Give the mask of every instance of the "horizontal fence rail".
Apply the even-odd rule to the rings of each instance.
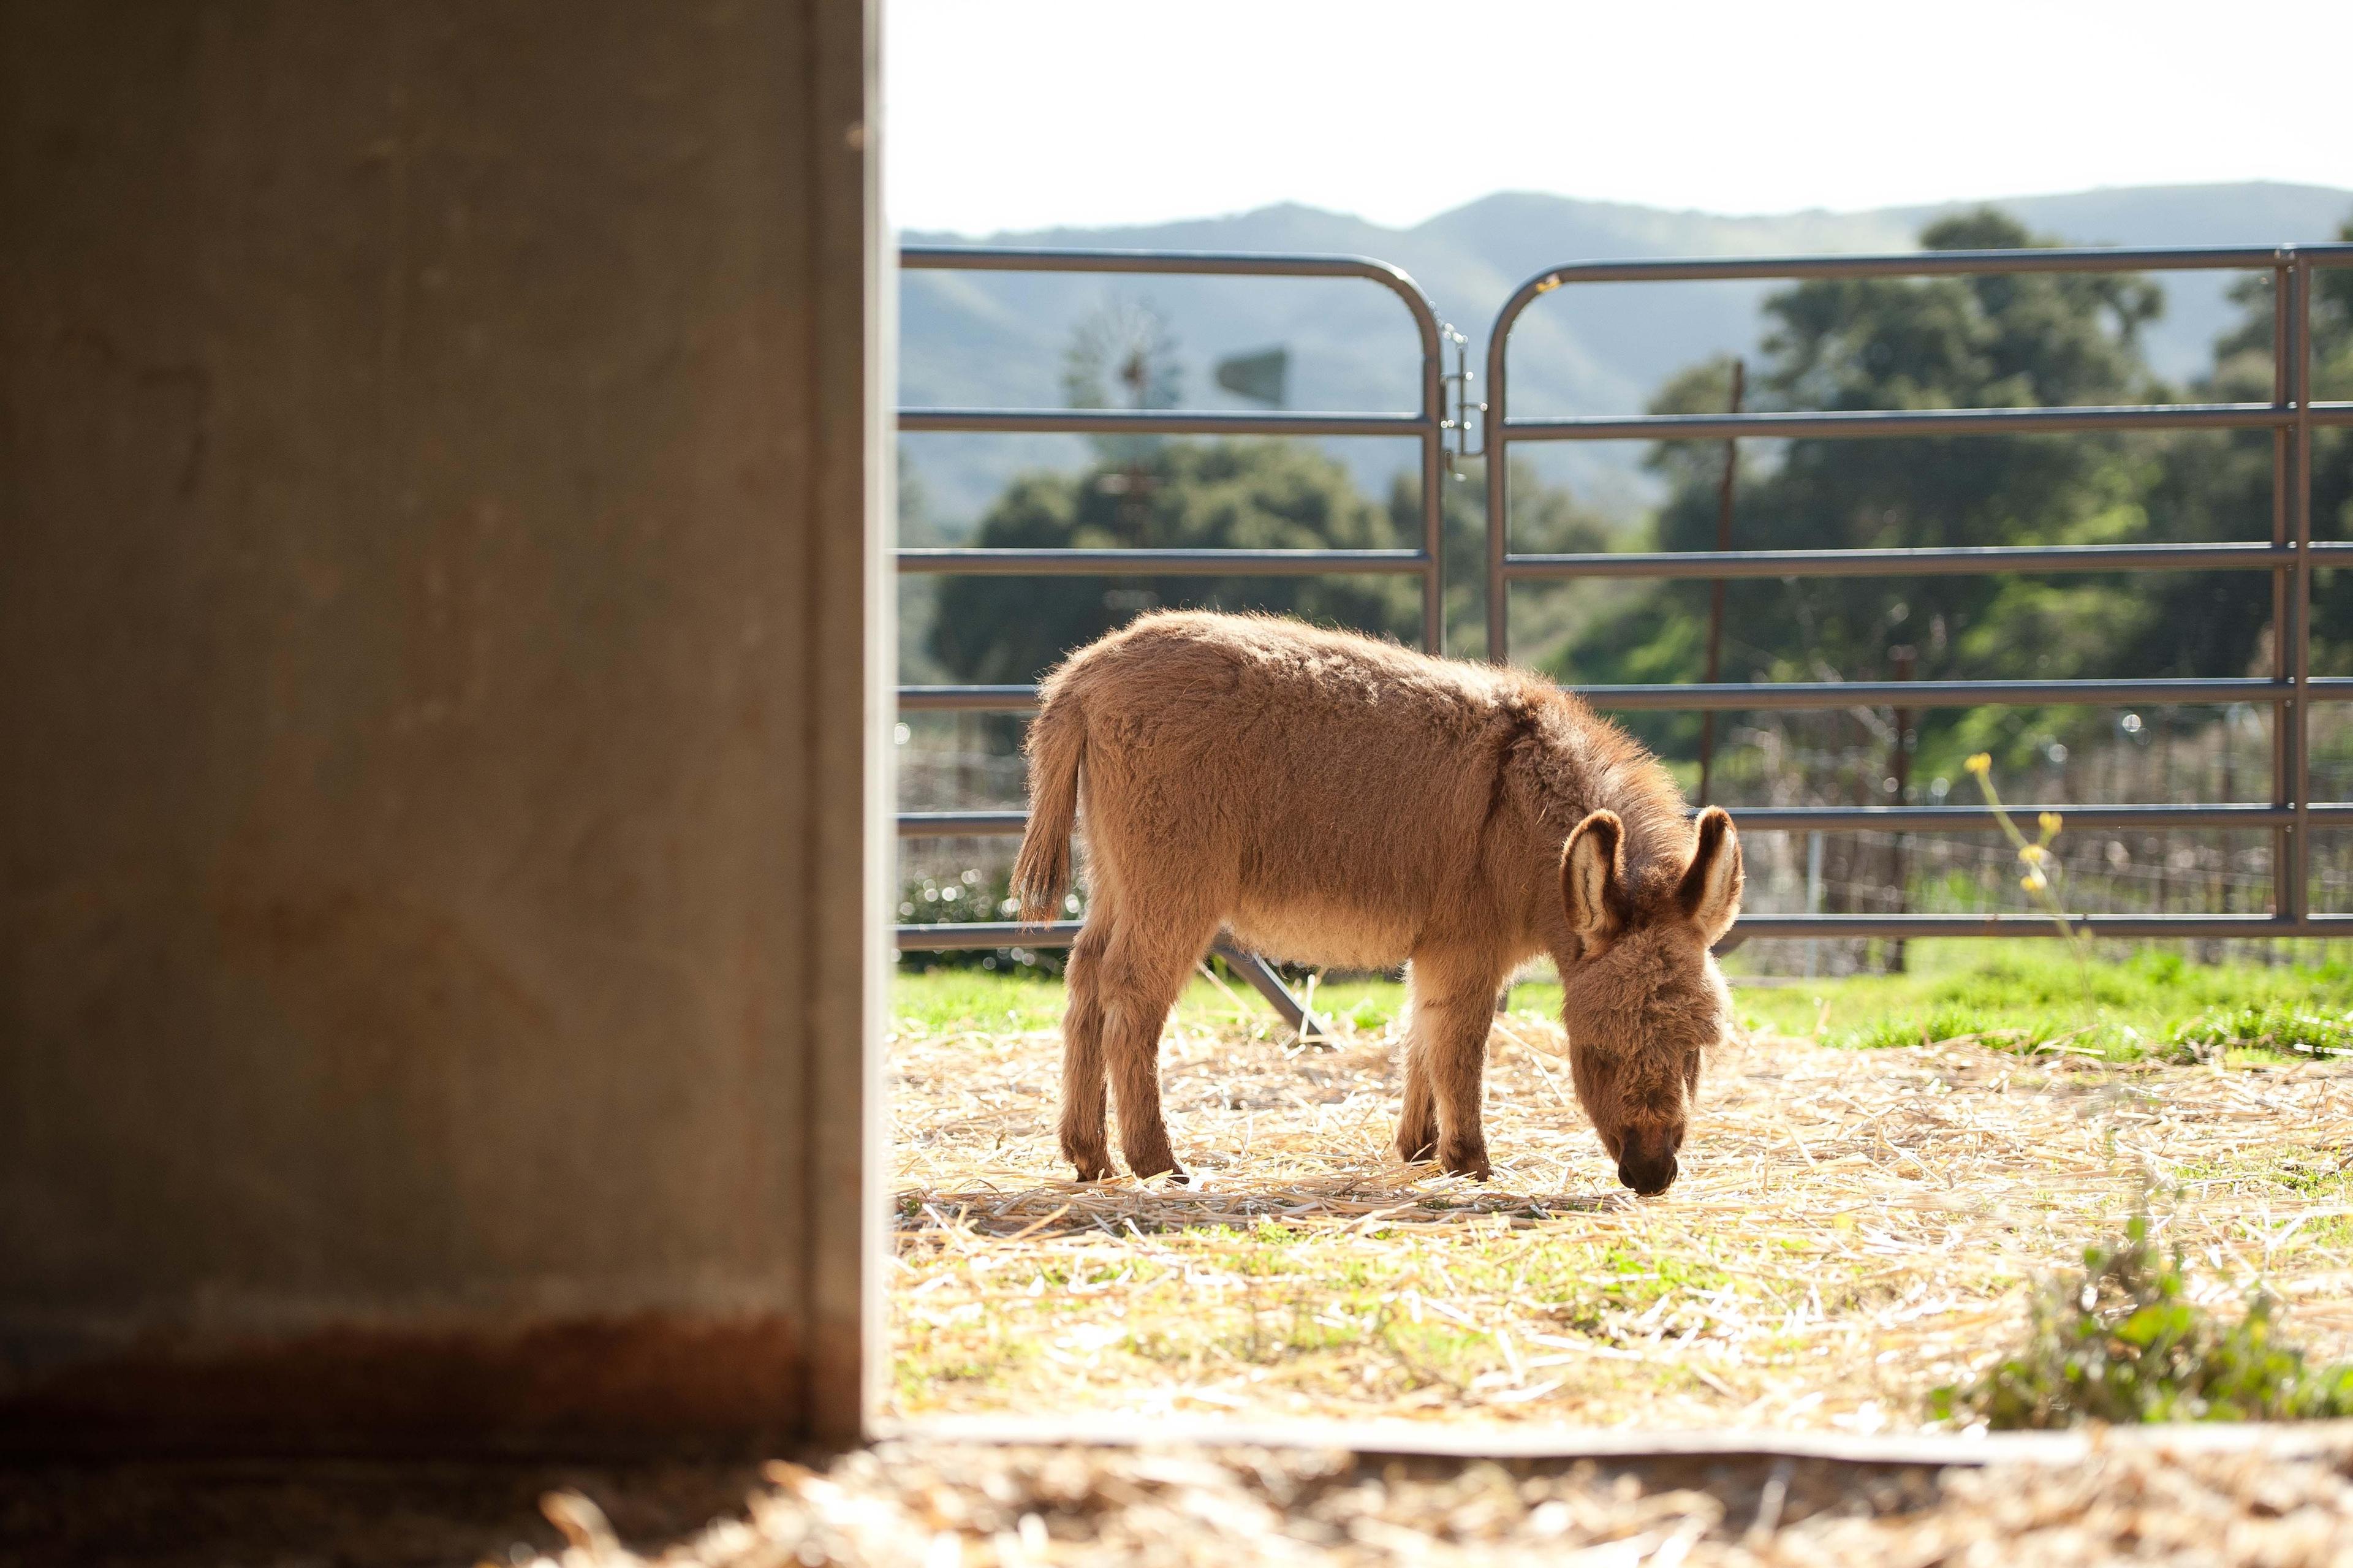
[[[1883,833],[1955,833],[2000,831],[1999,818],[1985,806],[1851,806],[1734,807],[1726,809],[1742,833],[1779,832],[1873,831]],[[2198,829],[2226,832],[2264,830],[2294,823],[2294,808],[2258,803],[2211,805],[2140,805],[2103,806],[2026,804],[2008,808],[2014,820],[2032,819],[2045,813],[2060,814],[2076,828],[2124,830]],[[908,837],[973,837],[1017,836],[1025,830],[1029,814],[1021,810],[909,812],[898,817],[899,835]],[[2353,803],[2313,805],[2308,818],[2315,826],[2353,827]]]
[[[962,686],[937,685],[899,688],[897,697],[900,712],[957,711],[1019,715],[1033,714],[1037,708],[1037,688],[1029,685],[982,685]]]
[[[1981,937],[1999,936],[2056,937],[2062,927],[2051,917],[2021,913],[1952,914],[1867,913],[1863,914],[1745,914],[1737,924],[1745,938],[1777,940],[1810,939]],[[2065,927],[2094,936],[2126,940],[2262,939],[2285,935],[2342,938],[2353,935],[2353,915],[2307,915],[2290,923],[2273,914],[2106,914],[2069,916]]]
[[[2294,544],[2227,542],[1733,552],[1542,553],[1507,555],[1504,565],[1505,581],[1614,577],[1689,580],[1971,575],[2003,570],[2019,575],[2110,572],[2274,571],[2294,568],[2301,553]],[[2353,544],[2315,543],[2308,552],[2317,565],[2353,561]]]
[[[1020,433],[1043,434],[1303,437],[1344,436],[1414,437],[1422,432],[1425,421],[1416,415],[1133,410],[979,410],[911,408],[900,411],[898,427],[905,433]]]
[[[1736,806],[1725,808],[1743,833],[1844,830],[1953,833],[1999,830],[2000,821],[1990,807],[1960,805],[1851,806]],[[2233,804],[2094,805],[2052,804],[2008,806],[2013,819],[2035,818],[2045,813],[2060,814],[2075,827],[2116,829],[2201,828],[2233,832],[2267,828],[2294,822],[2293,808],[2253,802]],[[1029,817],[1023,810],[910,812],[899,817],[900,835],[912,837],[982,837],[1020,834]],[[2332,803],[2310,807],[2310,820],[2317,826],[2353,826],[2353,803]]]
[[[1219,253],[1024,250],[918,247],[899,253],[902,269],[1240,278],[1343,279],[1367,281],[1394,293],[1415,326],[1420,353],[1418,412],[1280,412],[1153,410],[902,408],[896,423],[901,433],[993,433],[1407,438],[1419,444],[1421,541],[1412,549],[1238,550],[904,548],[895,553],[898,571],[910,575],[1264,578],[1316,575],[1413,575],[1421,581],[1423,645],[1442,653],[1444,598],[1441,493],[1448,421],[1442,353],[1448,331],[1412,278],[1388,263],[1360,257]],[[999,922],[944,922],[896,928],[900,951],[1066,945],[1077,925],[1064,921],[1042,930]],[[930,686],[900,689],[900,711],[1024,714],[1036,710],[1035,689],[1026,686]],[[1024,814],[998,812],[903,813],[897,825],[902,838],[1019,833]],[[1261,963],[1247,977],[1290,1014],[1272,975]]]
[[[898,952],[942,952],[980,949],[1050,949],[1068,947],[1075,939],[1083,922],[1068,921],[1032,926],[1012,921],[942,922],[898,927],[896,940]]]
[[[1596,708],[1615,710],[1827,710],[1860,707],[1944,707],[1996,704],[2054,706],[2194,705],[2275,702],[2282,700],[2282,683],[2258,677],[2177,679],[1817,682],[1568,687]],[[901,687],[898,697],[901,711],[965,711],[1022,716],[1037,710],[1036,688],[1027,685]],[[2308,702],[2353,702],[2353,677],[2308,678],[2303,684]]]
[[[1066,576],[1281,576],[1355,574],[1419,574],[1426,571],[1427,560],[1420,551],[1372,549],[1163,550],[1137,551],[1105,549],[1029,550],[918,547],[899,551],[898,568],[902,574]]]
[[[2313,572],[2353,563],[2353,544],[2312,540],[2311,436],[2315,427],[2353,427],[2353,404],[2311,399],[2309,314],[2313,269],[2353,266],[2353,244],[2286,247],[1941,252],[1881,256],[1591,262],[1553,268],[1527,280],[1501,309],[1489,337],[1483,448],[1487,469],[1487,591],[1489,658],[1509,661],[1509,593],[1514,583],[1594,578],[1704,581],[2129,572],[2266,572],[2274,578],[2274,663],[2270,678],[2197,679],[1873,681],[1602,686],[1581,689],[1594,706],[1615,710],[1721,711],[2018,705],[2262,704],[2274,710],[2274,800],[2264,805],[2054,806],[2078,826],[2270,830],[2274,837],[2272,911],[2249,915],[2102,915],[2073,922],[2102,935],[2158,937],[2353,933],[2353,916],[2316,915],[2306,908],[2312,829],[2353,825],[2353,804],[2311,802],[2306,726],[2312,704],[2353,700],[2353,680],[2311,677],[2308,612]],[[1507,405],[1511,330],[1533,301],[1569,285],[2211,270],[2268,271],[2274,286],[2274,395],[2270,403],[2011,408],[1848,410],[1514,418]],[[2189,429],[2262,430],[2273,434],[2274,535],[2267,542],[1547,554],[1509,550],[1509,453],[1516,442],[1915,438]],[[2056,933],[2055,922],[2035,915],[1861,914],[1743,916],[1744,936],[1814,938]],[[1984,808],[1892,806],[1735,809],[1735,820],[1750,831],[1970,831],[1994,826]]]
[[[1824,940],[1868,938],[2056,937],[2060,928],[2051,917],[2014,912],[1941,914],[1742,914],[1736,929],[1745,940]],[[2353,936],[2353,915],[2310,914],[2286,931],[2275,914],[2090,915],[2068,917],[2067,926],[2096,937],[2130,940],[2264,939],[2288,935],[2342,939]],[[1071,945],[1082,927],[1081,921],[1068,921],[1033,926],[1008,921],[942,924],[902,928],[897,945],[902,952],[952,951],[972,948],[1060,949]]]
[[[1824,710],[1858,707],[1947,708],[1989,705],[2088,706],[2221,704],[2274,700],[2281,690],[2277,682],[2257,678],[2200,679],[1778,682],[1698,683],[1688,685],[1599,685],[1573,688],[1595,707],[1614,710]]]
[[[1881,437],[1915,439],[1934,437],[2199,429],[2284,429],[2297,426],[2301,411],[2273,405],[2235,404],[1929,410],[1857,410],[1801,413],[1769,411],[1719,415],[1685,414],[1525,419],[1513,422],[1510,438],[1516,441],[1704,440]],[[2330,403],[2312,409],[2312,424],[2353,425],[2353,404]]]

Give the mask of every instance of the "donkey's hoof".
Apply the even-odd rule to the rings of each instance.
[[[1433,1135],[1415,1136],[1400,1133],[1395,1141],[1395,1147],[1401,1160],[1409,1164],[1427,1163],[1433,1160],[1436,1154],[1436,1142]]]
[[[1441,1152],[1441,1166],[1448,1174],[1463,1175],[1483,1182],[1492,1177],[1491,1164],[1482,1144],[1469,1144],[1447,1148]]]
[[[1165,1156],[1158,1159],[1133,1160],[1129,1162],[1131,1171],[1139,1181],[1148,1181],[1156,1176],[1165,1176],[1169,1185],[1186,1185],[1189,1184],[1189,1174],[1173,1160],[1173,1156]]]
[[[1065,1155],[1073,1164],[1078,1181],[1084,1183],[1106,1181],[1113,1178],[1114,1171],[1107,1153],[1087,1155]]]

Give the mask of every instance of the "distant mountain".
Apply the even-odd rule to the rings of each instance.
[[[906,244],[1365,254],[1402,266],[1471,342],[1475,369],[1493,315],[1515,286],[1542,268],[1575,259],[1910,250],[1923,225],[1947,213],[1991,204],[2069,243],[2129,245],[2270,244],[2329,238],[2353,213],[2353,189],[2252,183],[2125,189],[1857,213],[1730,217],[1521,193],[1497,194],[1403,230],[1292,204],[1220,218],[1112,229],[1062,229],[973,238],[911,232]],[[1408,316],[1383,289],[1349,280],[1211,279],[920,272],[902,279],[900,395],[906,405],[1052,407],[1061,404],[1061,358],[1074,324],[1107,296],[1148,299],[1170,318],[1182,354],[1188,406],[1240,406],[1212,384],[1209,366],[1228,355],[1282,344],[1292,354],[1291,404],[1301,409],[1410,410],[1416,388],[1416,344]],[[1564,291],[1531,309],[1513,335],[1512,389],[1514,414],[1634,412],[1672,372],[1715,352],[1754,352],[1759,300],[1774,284],[1611,285]],[[1016,472],[1040,466],[1077,466],[1086,454],[1075,437],[912,436],[904,443],[932,520],[949,535],[965,531]],[[2168,310],[2147,341],[2153,366],[2176,379],[2197,374],[2230,318],[2227,275],[2167,277]],[[1544,451],[1544,470],[1604,509],[1630,512],[1648,498],[1636,447],[1613,445]],[[1405,443],[1361,440],[1332,443],[1365,483],[1379,488],[1413,460]]]

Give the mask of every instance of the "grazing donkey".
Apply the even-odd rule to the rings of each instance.
[[[1250,949],[1295,961],[1356,968],[1411,967],[1407,1079],[1396,1144],[1403,1157],[1484,1179],[1491,1173],[1481,1122],[1482,1061],[1495,996],[1517,964],[1548,952],[1561,973],[1575,1088],[1627,1186],[1651,1196],[1671,1185],[1704,1051],[1730,1028],[1730,997],[1709,948],[1735,922],[1743,885],[1742,858],[1729,817],[1712,808],[1692,824],[1669,774],[1635,741],[1546,679],[1517,670],[1437,658],[1383,642],[1270,617],[1159,612],[1076,652],[1048,678],[1028,742],[1033,805],[1013,878],[1026,920],[1047,918],[1070,883],[1071,834],[1084,781],[1091,910],[1069,960],[1060,1150],[1083,1181],[1107,1178],[1105,1074],[1115,1086],[1124,1153],[1134,1173],[1181,1176],[1162,1117],[1156,1057],[1165,1017],[1221,924]]]

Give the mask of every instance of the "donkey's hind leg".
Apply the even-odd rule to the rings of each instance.
[[[1140,1178],[1169,1172],[1176,1181],[1185,1179],[1171,1149],[1163,1116],[1157,1062],[1160,1037],[1169,1011],[1216,931],[1216,920],[1206,915],[1181,913],[1157,899],[1150,919],[1139,918],[1133,902],[1111,934],[1100,971],[1103,1054],[1115,1097],[1124,1154],[1130,1170]]]
[[[1081,1181],[1106,1180],[1113,1173],[1106,1143],[1106,1076],[1103,1037],[1104,1021],[1101,995],[1101,967],[1115,919],[1108,900],[1097,899],[1070,953],[1066,973],[1068,1001],[1062,1026],[1064,1050],[1060,1148]]]

